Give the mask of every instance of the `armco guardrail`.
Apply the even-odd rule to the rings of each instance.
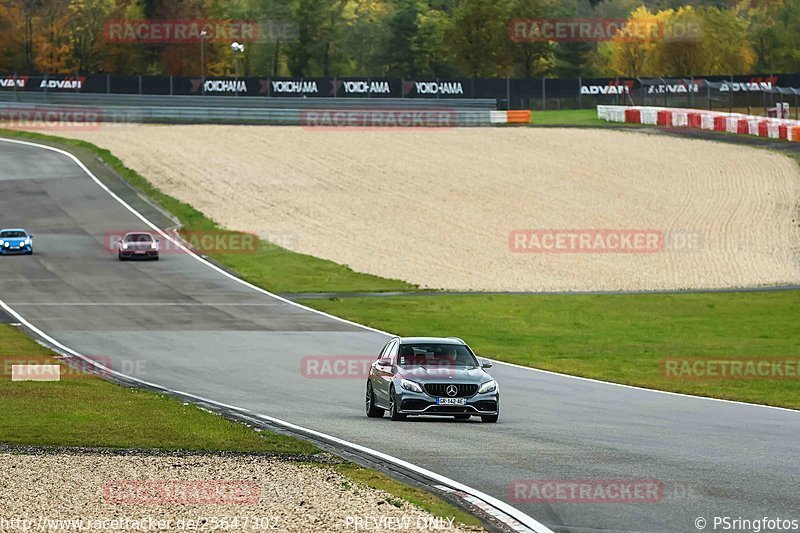
[[[762,137],[800,142],[800,121],[783,118],[773,118],[735,113],[728,113],[694,109],[628,106],[608,106],[602,105],[597,107],[598,119],[612,122],[657,125],[665,127],[702,129],[706,130],[753,135]]]
[[[326,107],[302,98],[295,102],[295,106],[311,104],[300,108],[253,106],[248,107],[220,106],[199,106],[194,102],[174,102],[185,105],[167,105],[163,100],[157,105],[141,105],[141,101],[130,101],[128,105],[108,105],[88,99],[70,99],[68,103],[0,102],[0,124],[10,127],[35,129],[39,125],[53,128],[66,127],[82,127],[96,123],[209,123],[293,125],[317,127],[463,127],[528,122],[531,112],[508,112],[479,107],[452,107],[427,103],[419,106],[417,101],[395,102],[393,107],[385,101],[374,107],[362,101],[360,106],[354,106],[352,100],[341,106],[332,105],[329,99]],[[519,115],[526,113],[527,119]]]
[[[198,96],[173,96],[55,93],[0,93],[0,121],[5,123],[47,121],[54,125],[60,121],[70,122],[70,113],[91,112],[91,117],[82,117],[85,121],[124,123],[245,123],[324,126],[456,127],[530,123],[531,110],[497,110],[495,99],[404,99],[282,98],[258,98]]]

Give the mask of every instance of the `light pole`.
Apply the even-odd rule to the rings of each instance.
[[[235,55],[235,84],[236,90],[235,95],[238,96],[238,89],[239,67],[239,59],[244,52],[245,48],[243,44],[236,42],[231,43],[231,48]]]
[[[207,30],[200,31],[200,53],[201,71],[202,93],[205,96],[205,67],[204,50],[204,46],[205,40],[208,34]]]

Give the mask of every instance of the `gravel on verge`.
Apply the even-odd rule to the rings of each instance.
[[[257,531],[267,530],[297,532],[322,531],[419,531],[440,530],[457,532],[465,530],[389,494],[353,481],[324,465],[288,461],[272,456],[237,454],[125,454],[80,450],[73,452],[62,450],[51,453],[24,450],[19,454],[2,450],[0,454],[0,531],[45,530],[100,531],[104,530],[127,531],[185,530],[208,531]]]

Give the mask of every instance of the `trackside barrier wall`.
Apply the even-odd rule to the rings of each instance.
[[[499,110],[490,112],[490,120],[491,124],[526,124],[530,123],[531,117],[531,110],[511,110],[505,111]]]
[[[385,98],[376,106],[371,105],[375,100],[361,103],[359,107],[352,106],[352,102],[339,99],[326,108],[317,106],[318,102],[295,101],[296,108],[254,107],[201,107],[194,105],[158,106],[133,104],[124,106],[112,106],[103,104],[90,106],[87,102],[65,106],[41,103],[0,102],[0,128],[7,121],[11,122],[17,117],[43,115],[49,111],[55,112],[91,110],[97,122],[117,124],[144,123],[215,123],[244,124],[253,123],[264,124],[309,126],[310,116],[329,116],[333,120],[340,115],[346,119],[349,114],[374,112],[379,116],[394,114],[398,117],[411,117],[416,113],[424,116],[428,113],[442,112],[449,119],[441,125],[453,127],[486,126],[511,122],[507,112],[471,107],[433,105],[427,102],[417,106],[418,100],[406,100],[395,106],[387,106]],[[341,102],[347,102],[347,106],[336,107]],[[530,119],[530,112],[527,112],[527,123]]]
[[[770,118],[740,114],[678,108],[643,107],[639,106],[597,106],[598,119],[611,122],[658,125],[666,127],[685,128],[692,128],[750,135],[773,139],[783,139],[800,143],[800,121],[790,119]]]
[[[503,124],[507,123],[507,111],[490,111],[490,120],[491,124]]]
[[[531,110],[508,110],[507,113],[507,117],[508,123],[519,124],[526,124],[530,123],[531,117]]]

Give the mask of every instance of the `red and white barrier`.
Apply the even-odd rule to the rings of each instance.
[[[502,110],[490,111],[490,124],[529,124],[531,120],[531,110],[509,110],[507,111]]]
[[[599,119],[612,122],[657,125],[666,127],[699,129],[751,135],[774,139],[781,139],[800,142],[800,121],[788,119],[773,118],[696,109],[634,106],[612,106],[598,105],[597,110]]]

